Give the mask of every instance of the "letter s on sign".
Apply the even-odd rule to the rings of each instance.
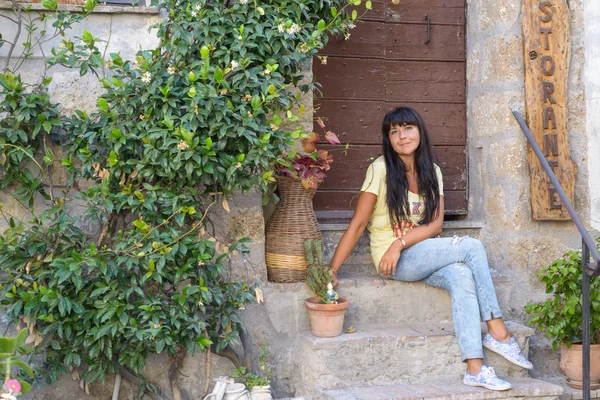
[[[541,15],[539,16],[539,20],[543,22],[548,22],[552,21],[553,15],[551,8],[552,7],[552,3],[548,0],[544,0],[539,3],[539,8],[541,12],[546,15]]]

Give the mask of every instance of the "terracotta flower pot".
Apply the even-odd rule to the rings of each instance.
[[[569,349],[566,344],[562,344],[561,349],[561,356],[560,367],[567,376],[567,385],[576,389],[583,389],[582,356],[582,344],[572,344]],[[590,364],[591,388],[596,389],[600,387],[600,344],[592,344],[590,347]]]
[[[337,304],[322,304],[317,296],[305,300],[305,305],[308,311],[311,324],[311,330],[313,335],[319,337],[334,337],[342,334],[345,313],[349,305],[349,300],[344,297],[340,297]]]

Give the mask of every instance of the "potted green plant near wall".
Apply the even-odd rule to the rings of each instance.
[[[269,352],[268,346],[263,346],[260,348],[259,365],[259,373],[255,374],[248,371],[246,367],[240,367],[233,372],[232,376],[236,381],[245,385],[250,391],[250,398],[253,400],[271,400],[272,398],[270,383],[271,369],[267,363]]]
[[[346,311],[349,305],[349,300],[344,297],[340,297],[333,289],[333,279],[331,271],[323,262],[322,240],[305,240],[305,247],[306,255],[309,266],[306,283],[316,295],[305,300],[305,305],[308,311],[311,327],[312,335],[319,337],[333,337],[341,335]]]
[[[567,377],[567,383],[570,387],[582,389],[582,297],[581,268],[582,260],[581,251],[569,251],[561,257],[542,269],[539,275],[540,279],[546,286],[546,293],[552,294],[547,300],[539,302],[532,302],[526,305],[525,309],[528,314],[532,314],[529,324],[545,332],[546,337],[553,340],[552,344],[555,351],[559,346],[561,350],[561,360],[560,365]],[[593,388],[600,388],[600,279],[592,279],[590,291],[591,295],[591,353],[590,357],[591,365],[591,379]]]

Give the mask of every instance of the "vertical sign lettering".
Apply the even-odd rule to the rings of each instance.
[[[569,35],[570,27],[567,0],[523,0],[523,36],[526,73],[525,89],[528,126],[570,200],[574,200],[574,184],[577,169],[570,156],[567,126],[567,92],[570,55],[570,40]],[[529,157],[532,210],[533,218],[537,220],[566,220],[570,218],[559,197],[556,189],[551,183],[533,151],[529,147]]]

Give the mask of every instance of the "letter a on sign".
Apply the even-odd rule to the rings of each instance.
[[[547,160],[554,166],[553,170],[572,203],[574,199],[574,183],[577,170],[570,156],[568,133],[566,128],[567,120],[567,109],[566,100],[567,96],[570,53],[570,24],[567,0],[523,0],[522,21],[525,68],[525,84],[527,123],[538,145],[545,150]],[[537,220],[570,220],[569,216],[550,181],[533,151],[529,147],[530,183],[533,218]]]

